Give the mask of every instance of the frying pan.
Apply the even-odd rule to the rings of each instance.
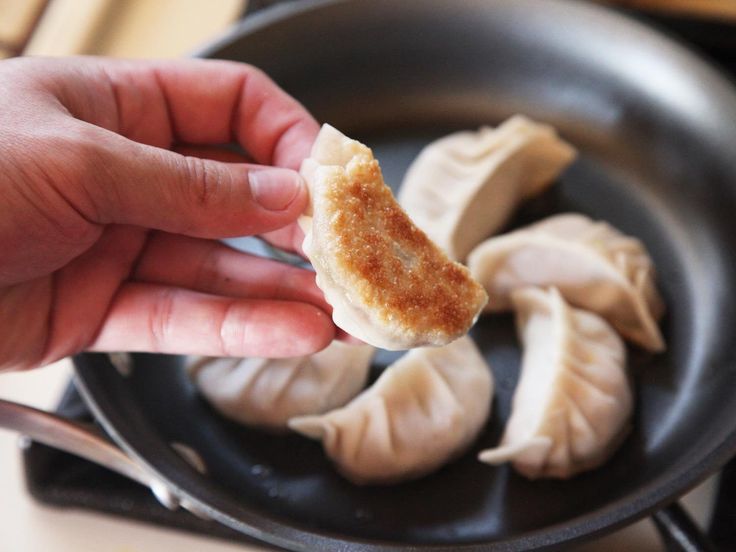
[[[275,6],[252,16],[200,55],[249,62],[261,67],[316,115],[373,147],[389,182],[398,185],[409,163],[426,143],[451,131],[495,124],[517,111],[552,124],[582,152],[580,158],[548,193],[523,207],[510,228],[562,211],[577,211],[608,222],[645,242],[658,269],[658,282],[669,309],[662,327],[669,346],[666,353],[652,356],[634,348],[628,351],[637,404],[632,433],[607,465],[568,481],[526,481],[506,467],[492,468],[475,461],[476,452],[499,441],[518,374],[520,353],[510,316],[481,319],[471,333],[495,371],[497,390],[491,420],[468,454],[434,474],[417,481],[388,487],[355,487],[336,474],[318,444],[294,435],[276,436],[237,426],[219,417],[198,396],[182,370],[180,357],[136,353],[131,375],[122,375],[102,353],[75,357],[77,381],[96,417],[141,473],[131,475],[155,487],[169,504],[177,503],[269,543],[296,550],[522,550],[557,547],[610,531],[668,504],[723,465],[736,451],[736,355],[734,238],[736,234],[736,92],[726,80],[695,55],[646,27],[597,6],[560,0],[428,1],[414,3],[373,0],[349,2],[302,2]],[[176,440],[198,450],[208,470],[203,476],[168,445]],[[658,515],[665,524],[678,522],[678,511]],[[376,374],[393,358],[383,353],[376,360]]]

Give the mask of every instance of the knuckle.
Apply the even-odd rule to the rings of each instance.
[[[185,157],[185,171],[186,185],[197,206],[207,208],[218,204],[223,195],[222,193],[228,184],[224,171],[218,170],[209,162],[196,157]]]
[[[172,289],[166,289],[161,291],[150,312],[148,318],[148,326],[152,341],[152,346],[154,351],[158,351],[165,350],[165,346],[169,339],[172,329],[173,315],[176,291]]]
[[[233,299],[227,304],[223,310],[223,314],[219,324],[219,332],[217,333],[219,341],[220,354],[227,357],[242,356],[244,351],[247,347],[250,337],[252,320],[249,311]]]

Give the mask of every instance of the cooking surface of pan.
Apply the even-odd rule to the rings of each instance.
[[[467,454],[434,474],[414,482],[388,487],[357,487],[339,477],[317,444],[296,435],[274,435],[243,428],[221,418],[198,397],[176,357],[139,354],[131,377],[122,377],[102,355],[84,354],[76,358],[80,382],[97,415],[123,447],[219,520],[254,536],[294,549],[342,549],[349,543],[369,549],[421,545],[454,549],[494,544],[505,550],[549,546],[614,528],[678,496],[736,452],[736,293],[736,94],[725,80],[685,50],[637,24],[596,7],[562,1],[502,0],[487,2],[320,2],[280,6],[255,16],[206,52],[207,56],[251,62],[265,70],[317,116],[372,147],[388,182],[396,187],[423,144],[452,131],[496,123],[517,112],[553,124],[582,154],[553,189],[523,207],[509,229],[560,212],[575,211],[599,218],[644,241],[652,255],[668,310],[662,325],[668,352],[653,356],[630,347],[630,366],[637,402],[632,432],[606,466],[568,481],[526,481],[507,467],[495,468],[477,462],[475,453],[499,441],[518,374],[520,351],[510,315],[482,318],[471,333],[494,369],[497,387],[491,422]],[[172,440],[189,444],[203,456],[209,472],[202,477],[167,446]],[[397,354],[381,353],[376,361],[374,376]]]

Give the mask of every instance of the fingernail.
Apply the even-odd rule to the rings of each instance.
[[[295,199],[304,185],[302,178],[298,173],[287,169],[271,168],[267,169],[257,169],[249,171],[249,182],[254,199],[259,205],[268,210],[277,211],[286,209]]]

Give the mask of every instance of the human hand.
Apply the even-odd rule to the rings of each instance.
[[[65,60],[23,59],[0,61],[0,368],[26,368],[42,365],[83,350],[107,351],[120,350],[227,356],[294,356],[313,352],[326,346],[335,334],[328,307],[310,272],[235,251],[213,239],[231,236],[265,234],[277,246],[295,248],[292,224],[307,205],[306,190],[296,171],[318,131],[318,125],[304,109],[258,70],[243,64],[197,60],[138,62],[78,58]],[[220,162],[170,151],[179,144],[210,145],[238,141],[256,163],[282,168]]]

